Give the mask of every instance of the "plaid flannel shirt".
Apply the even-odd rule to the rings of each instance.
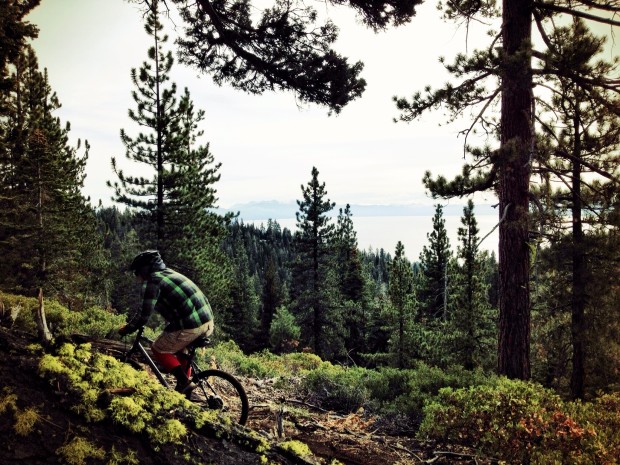
[[[154,310],[161,314],[168,323],[164,331],[173,331],[196,328],[213,319],[212,309],[206,297],[196,284],[183,275],[168,268],[164,270],[153,272],[143,285],[143,302],[141,311],[134,316],[128,325],[133,331],[145,324]]]

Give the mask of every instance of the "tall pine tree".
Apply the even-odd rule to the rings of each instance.
[[[420,268],[419,285],[417,293],[421,308],[420,318],[428,321],[439,320],[446,320],[448,313],[448,285],[449,265],[452,254],[443,216],[443,207],[438,204],[433,217],[433,228],[431,233],[427,234],[428,244],[423,246],[420,256]]]
[[[158,1],[153,1],[150,7],[145,26],[145,31],[154,41],[148,52],[149,61],[145,61],[139,70],[131,69],[131,77],[136,89],[132,94],[137,110],[129,110],[129,117],[141,127],[146,128],[149,132],[142,132],[132,138],[125,130],[121,130],[121,139],[126,148],[126,158],[149,168],[151,177],[126,175],[113,157],[111,163],[120,182],[108,183],[115,191],[114,200],[135,209],[147,219],[152,228],[146,246],[161,249],[164,254],[167,250],[168,243],[166,235],[166,204],[169,200],[176,174],[173,165],[179,162],[179,153],[183,147],[183,140],[181,136],[181,116],[176,96],[176,83],[167,84],[173,60],[171,51],[165,53],[162,48],[167,39],[159,20]]]
[[[350,205],[348,203],[345,208],[339,210],[335,232],[334,247],[335,267],[338,273],[342,312],[346,328],[345,346],[349,355],[356,361],[358,353],[366,351],[365,340],[369,315],[370,300],[366,276],[358,249],[357,234],[354,227]]]
[[[486,264],[487,260],[486,253],[479,251],[479,231],[474,213],[474,204],[470,199],[464,208],[458,233],[457,261],[456,272],[451,286],[452,300],[451,328],[453,345],[450,349],[455,361],[470,370],[479,367],[487,369],[494,369],[496,362],[497,327],[497,318],[489,302]]]
[[[601,89],[607,89],[617,94],[620,90],[620,84],[613,74],[595,74],[590,67],[573,68],[564,58],[562,48],[556,48],[548,37],[568,19],[583,18],[589,21],[615,25],[620,23],[609,15],[619,11],[615,2],[581,1],[534,2],[530,0],[502,0],[500,10],[496,2],[472,2],[468,0],[459,0],[443,4],[445,18],[470,23],[481,18],[501,18],[500,33],[493,33],[492,46],[473,52],[470,57],[460,53],[453,63],[446,65],[447,70],[461,82],[447,84],[442,88],[415,94],[411,100],[397,99],[397,105],[403,111],[402,119],[409,122],[429,110],[445,105],[453,117],[462,115],[465,110],[471,110],[473,120],[463,132],[467,135],[474,134],[477,127],[497,144],[497,148],[469,149],[474,159],[464,166],[462,174],[449,183],[442,175],[433,180],[428,172],[424,180],[434,195],[448,198],[491,189],[498,195],[500,216],[499,231],[500,323],[498,373],[514,378],[528,379],[530,375],[530,254],[532,242],[529,212],[531,171],[535,157],[535,94],[547,92],[548,85],[545,81],[554,76],[563,76],[581,84],[591,98],[604,102],[599,94]],[[499,119],[492,113],[497,105],[501,105]]]
[[[556,240],[564,236],[563,244],[568,248],[567,266],[557,270],[569,284],[565,294],[571,309],[571,324],[572,366],[571,391],[574,398],[583,398],[585,393],[586,356],[588,341],[588,322],[598,311],[589,304],[589,284],[600,277],[590,272],[592,252],[588,252],[590,235],[596,230],[595,225],[607,225],[606,214],[617,192],[620,177],[618,147],[620,140],[620,119],[617,109],[619,101],[618,94],[610,89],[601,89],[594,98],[583,83],[568,76],[560,75],[550,80],[549,87],[553,92],[551,98],[539,101],[539,120],[545,135],[539,141],[535,172],[541,177],[541,187],[537,192],[542,211],[538,212],[542,229]],[[548,38],[549,45],[560,53],[566,67],[601,79],[617,65],[598,58],[604,50],[605,39],[591,34],[582,20],[574,20],[571,25],[556,28]]]
[[[34,50],[25,46],[15,62],[11,91],[2,95],[7,107],[6,117],[1,120],[4,149],[0,155],[0,246],[3,258],[0,265],[0,273],[3,287],[28,295],[35,295],[41,289],[45,295],[54,295],[71,307],[100,301],[103,281],[93,277],[105,264],[100,241],[96,233],[96,221],[88,200],[81,195],[88,150],[86,143],[84,155],[78,156],[78,148],[71,147],[68,142],[69,125],[63,128],[59,119],[52,114],[60,107],[59,100],[50,87],[46,72],[40,72]]]
[[[306,342],[311,343],[314,351],[321,356],[332,356],[342,351],[342,341],[338,334],[341,330],[340,317],[335,307],[335,299],[338,291],[333,278],[332,262],[334,225],[330,223],[328,213],[333,209],[335,204],[326,198],[327,194],[324,183],[319,183],[317,167],[312,167],[312,180],[305,186],[301,185],[303,200],[296,201],[300,209],[296,214],[298,231],[295,237],[295,241],[298,257],[293,270],[293,287],[294,311],[306,336]]]
[[[399,241],[396,246],[395,254],[390,269],[390,274],[389,289],[388,293],[393,310],[393,314],[391,318],[391,339],[392,353],[395,354],[396,364],[397,368],[403,368],[411,366],[409,348],[412,335],[416,308],[414,288],[413,269],[411,264],[404,255],[404,245]]]

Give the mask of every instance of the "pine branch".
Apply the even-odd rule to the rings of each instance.
[[[532,2],[534,7],[546,11],[550,11],[572,15],[572,16],[590,20],[597,22],[614,26],[620,26],[620,21],[618,21],[595,15],[583,12],[578,10],[563,6],[545,2],[536,2]],[[593,8],[600,8],[597,4]]]
[[[577,162],[586,167],[592,171],[608,179],[616,184],[620,184],[620,179],[616,177],[612,174],[606,171],[601,169],[590,163],[584,160],[573,155],[567,151],[560,148],[556,149],[556,154],[573,162]]]
[[[603,3],[598,2],[591,0],[579,0],[579,2],[591,8],[603,10],[611,12],[620,12],[620,6],[614,6],[615,3],[617,5],[618,2],[613,0]]]
[[[216,9],[214,3],[208,0],[197,0],[198,16],[188,4],[182,7],[182,16],[191,25],[187,29],[187,38],[178,42],[183,51],[182,59],[204,71],[212,72],[216,82],[229,81],[232,85],[245,91],[258,94],[276,87],[296,92],[302,100],[327,105],[337,113],[350,101],[359,97],[364,91],[366,82],[358,77],[363,67],[361,61],[349,66],[346,58],[342,57],[328,47],[337,38],[337,29],[330,23],[313,30],[306,30],[305,26],[314,23],[317,14],[310,10],[294,9],[290,3],[281,11],[276,7],[267,11],[258,27],[253,27],[251,18],[243,11],[230,12]],[[232,56],[218,50],[223,47],[232,52]]]

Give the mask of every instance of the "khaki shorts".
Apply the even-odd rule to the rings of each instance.
[[[197,338],[203,335],[209,336],[213,333],[214,327],[214,322],[212,320],[197,328],[180,330],[171,332],[162,332],[152,345],[152,349],[160,353],[171,353],[173,354],[183,349]]]

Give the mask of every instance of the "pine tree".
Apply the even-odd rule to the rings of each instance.
[[[335,309],[335,301],[338,292],[333,279],[331,263],[334,225],[330,223],[327,214],[333,209],[335,204],[326,198],[325,184],[318,181],[318,169],[313,167],[311,180],[306,187],[301,185],[303,200],[298,200],[299,212],[296,213],[298,231],[295,240],[298,257],[293,269],[294,289],[293,287],[294,311],[307,338],[318,356],[330,356],[341,351],[338,333],[341,329],[340,318]]]
[[[276,353],[286,352],[295,348],[301,336],[301,329],[297,324],[294,316],[285,306],[281,306],[276,310],[270,330],[270,342],[271,346]]]
[[[242,349],[250,352],[256,350],[258,346],[256,339],[259,329],[259,308],[260,302],[256,288],[256,281],[255,276],[250,275],[248,257],[245,248],[238,237],[238,240],[235,255],[233,259],[233,278],[231,281],[231,296],[232,300],[231,311],[232,318],[228,323],[229,330],[231,334]]]
[[[474,2],[459,0],[443,5],[445,18],[470,21],[501,16],[501,33],[494,34],[493,45],[483,50],[475,50],[470,57],[460,54],[453,63],[445,66],[458,80],[459,84],[449,83],[441,89],[415,94],[412,100],[397,99],[397,105],[403,111],[402,120],[411,121],[430,109],[445,105],[453,118],[462,115],[465,110],[471,110],[474,120],[464,132],[467,136],[475,134],[476,128],[481,128],[487,139],[494,138],[500,143],[496,149],[466,147],[473,157],[473,161],[464,165],[462,174],[449,182],[442,175],[434,180],[428,172],[424,180],[433,195],[448,198],[493,189],[499,199],[500,222],[499,227],[500,326],[498,372],[513,378],[528,379],[530,374],[530,254],[532,242],[529,212],[531,171],[536,154],[534,150],[536,129],[534,107],[537,92],[547,92],[547,80],[555,76],[563,76],[580,84],[592,99],[604,103],[605,99],[599,93],[602,88],[618,94],[620,85],[612,74],[600,75],[592,72],[591,67],[572,68],[565,58],[562,48],[557,48],[549,39],[564,20],[579,17],[593,22],[620,25],[608,12],[618,12],[618,6],[607,2],[583,1],[533,2],[529,0],[503,0],[500,11],[494,2]],[[491,113],[498,103],[502,106],[499,120]],[[541,38],[537,41],[533,34],[533,25]]]
[[[345,346],[350,357],[356,360],[357,354],[366,351],[365,338],[369,309],[369,295],[367,281],[362,262],[358,249],[357,236],[352,219],[351,206],[347,204],[344,210],[340,209],[336,224],[334,245],[335,249],[335,265],[338,272],[342,311],[347,331]]]
[[[448,278],[448,268],[452,254],[443,216],[443,207],[438,204],[433,217],[433,230],[427,235],[428,245],[424,245],[420,257],[420,266],[419,287],[417,293],[421,308],[421,318],[430,321],[442,319],[446,321],[448,314],[449,287]]]
[[[620,176],[617,148],[620,141],[620,120],[615,109],[619,101],[618,94],[603,88],[594,99],[581,82],[560,75],[550,81],[554,91],[551,100],[540,100],[539,120],[546,136],[538,143],[539,156],[535,168],[541,179],[541,188],[538,193],[541,209],[538,213],[541,228],[555,237],[566,236],[568,240],[562,242],[570,249],[570,269],[563,267],[558,270],[571,284],[565,298],[570,299],[571,317],[572,370],[571,391],[574,398],[584,397],[588,312],[595,312],[588,303],[588,286],[593,277],[588,270],[588,230],[595,231],[591,226],[606,223],[605,212],[609,211],[610,201],[617,190],[617,180]],[[612,71],[616,64],[596,59],[603,51],[604,39],[591,34],[582,20],[575,20],[571,25],[555,29],[548,39],[552,47],[561,53],[566,66],[574,70],[589,69],[588,74],[598,79]]]
[[[285,292],[283,284],[278,273],[275,256],[270,255],[266,266],[264,279],[261,298],[261,344],[266,347],[265,342],[269,341],[269,332],[276,310],[285,303]]]
[[[412,328],[415,318],[415,301],[413,271],[411,264],[405,257],[403,244],[399,241],[396,246],[394,258],[391,264],[390,273],[389,289],[388,293],[395,313],[393,318],[394,324],[392,327],[392,340],[393,352],[396,356],[396,366],[399,368],[404,368],[411,365],[407,360],[408,350],[407,352],[408,340],[412,334]]]
[[[166,222],[164,243],[172,263],[184,269],[193,270],[193,277],[209,295],[212,301],[222,305],[229,301],[231,263],[222,250],[222,243],[227,234],[227,226],[234,217],[232,213],[221,215],[215,212],[218,200],[216,186],[220,179],[219,169],[222,163],[217,163],[208,143],[204,145],[198,144],[198,138],[204,134],[199,128],[204,118],[204,110],[196,112],[187,87],[179,103],[180,127],[179,136],[182,142],[169,174],[168,200],[165,204]]]
[[[148,52],[149,62],[144,62],[139,71],[133,69],[130,76],[137,89],[132,95],[137,106],[136,111],[130,110],[129,115],[137,124],[150,130],[133,138],[121,129],[121,138],[127,150],[126,155],[128,159],[145,165],[151,169],[153,178],[126,176],[113,158],[113,166],[119,179],[117,183],[108,183],[115,191],[115,200],[136,210],[148,228],[140,232],[143,247],[157,247],[168,264],[187,274],[200,285],[214,303],[224,311],[231,310],[230,281],[233,272],[228,259],[220,248],[226,233],[226,227],[233,215],[222,216],[214,212],[217,200],[215,185],[220,180],[219,169],[221,165],[215,162],[208,145],[199,145],[198,140],[203,134],[200,125],[204,118],[204,110],[195,111],[188,88],[177,101],[175,82],[168,85],[170,71],[174,63],[171,52],[163,52],[163,46],[168,39],[159,20],[158,5],[157,0],[151,5],[144,30],[152,37],[154,43]]]
[[[149,62],[145,61],[138,72],[135,68],[131,70],[131,77],[136,89],[132,94],[137,110],[129,110],[129,117],[140,126],[149,129],[147,133],[141,132],[134,138],[121,129],[121,139],[126,148],[126,157],[130,160],[148,166],[152,172],[152,178],[128,176],[119,168],[115,158],[112,158],[112,166],[120,182],[108,183],[114,190],[114,200],[137,210],[148,219],[154,228],[146,245],[161,249],[165,256],[167,242],[165,236],[166,218],[165,204],[173,184],[175,173],[172,165],[178,163],[179,153],[183,146],[181,135],[181,118],[176,97],[176,84],[166,85],[173,62],[172,52],[163,53],[162,48],[168,38],[163,32],[163,27],[159,20],[158,1],[153,1],[146,20],[145,31],[152,37],[154,44],[148,51]]]
[[[477,367],[492,369],[495,365],[495,352],[497,339],[496,330],[497,324],[496,319],[488,300],[488,286],[486,282],[485,255],[478,250],[479,240],[478,235],[479,231],[474,213],[474,204],[470,199],[463,210],[462,225],[458,230],[458,238],[460,243],[457,249],[457,271],[452,287],[453,310],[451,318],[454,346],[450,348],[456,362],[471,370]]]
[[[59,119],[52,114],[61,106],[57,97],[50,87],[46,72],[40,72],[34,51],[26,46],[16,61],[12,92],[4,96],[9,104],[6,118],[2,120],[5,148],[0,163],[3,183],[0,187],[0,245],[4,257],[0,265],[3,287],[28,295],[35,295],[42,289],[45,296],[54,295],[71,307],[76,308],[86,302],[100,302],[103,281],[92,277],[105,266],[101,245],[96,234],[96,220],[87,200],[81,194],[88,151],[87,143],[83,156],[78,155],[78,149],[68,145],[69,126],[62,128]]]
[[[344,210],[340,209],[336,224],[334,241],[336,262],[339,274],[341,286],[341,291],[345,299],[355,301],[359,301],[363,298],[364,284],[361,262],[358,255],[358,249],[357,236],[352,219],[352,214],[348,203]]]
[[[36,26],[24,21],[25,16],[40,3],[40,0],[31,0],[27,1],[13,0],[6,0],[0,3],[0,36],[2,39],[2,45],[0,48],[0,96],[4,96],[8,95],[14,84],[13,80],[10,75],[10,69],[9,65],[15,63],[26,44],[26,40],[36,38],[38,34],[38,30]],[[0,104],[0,115],[4,115],[5,110],[4,105]],[[0,97],[0,103],[5,99]]]

